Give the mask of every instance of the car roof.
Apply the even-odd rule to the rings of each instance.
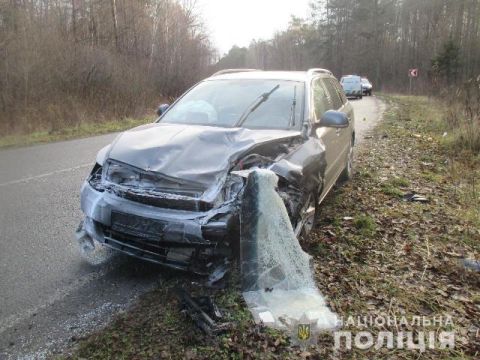
[[[218,75],[214,75],[206,79],[206,81],[215,80],[235,80],[246,79],[250,80],[255,79],[272,80],[276,80],[297,81],[304,82],[308,81],[311,77],[307,71],[250,71],[246,72],[238,72]],[[326,73],[319,73],[314,76],[321,76],[334,77]]]

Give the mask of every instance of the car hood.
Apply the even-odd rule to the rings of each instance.
[[[232,163],[244,153],[258,145],[273,141],[284,140],[302,135],[299,131],[276,130],[253,130],[242,128],[228,128],[205,126],[162,123],[154,123],[132,129],[121,134],[112,144],[106,157],[115,160],[131,165],[144,170],[156,172],[175,178],[196,182],[208,186],[217,181],[231,167]]]

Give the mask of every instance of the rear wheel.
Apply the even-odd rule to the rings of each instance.
[[[352,140],[347,157],[347,161],[345,167],[342,172],[339,178],[339,182],[344,182],[348,181],[352,178],[353,172],[353,161],[354,149],[353,142]]]

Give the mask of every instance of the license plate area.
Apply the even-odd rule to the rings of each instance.
[[[115,211],[111,213],[111,229],[116,232],[130,235],[135,237],[152,241],[162,241],[165,229],[167,226],[167,222],[160,220],[152,219],[130,214],[123,213]]]

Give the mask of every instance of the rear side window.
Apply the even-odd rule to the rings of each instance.
[[[341,99],[343,104],[345,104],[347,103],[347,99],[345,93],[343,89],[336,79],[330,79],[331,82],[337,91],[337,92]]]
[[[316,121],[320,120],[321,116],[327,111],[332,109],[326,90],[321,81],[318,79],[314,80],[313,87],[313,99]]]
[[[331,79],[323,79],[323,82],[328,93],[334,110],[337,110],[342,107],[343,103],[343,102],[335,86],[332,84]]]

